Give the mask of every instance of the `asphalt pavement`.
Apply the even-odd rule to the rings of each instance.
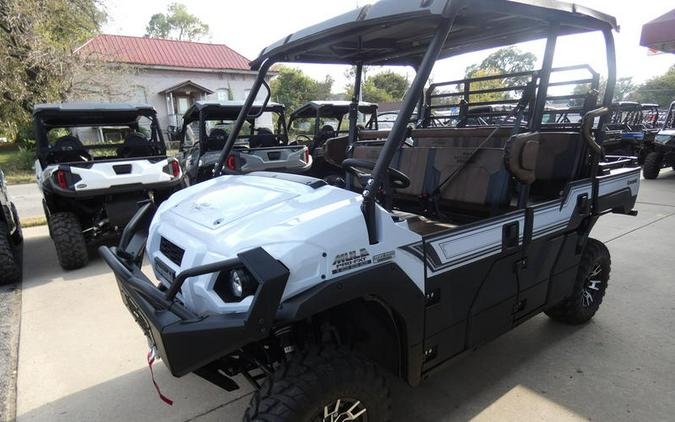
[[[675,341],[671,330],[675,316],[675,281],[672,255],[675,248],[675,172],[664,172],[658,180],[642,181],[637,217],[610,215],[601,218],[592,236],[606,242],[612,255],[612,275],[605,300],[594,321],[584,326],[572,327],[552,322],[543,314],[448,366],[413,389],[393,379],[395,421],[564,421],[583,420],[606,421],[673,421],[675,413]],[[84,269],[65,273],[58,267],[53,246],[44,227],[26,230],[25,278],[22,293],[17,409],[17,421],[239,421],[250,398],[250,387],[229,394],[192,375],[174,379],[161,362],[155,367],[156,379],[163,393],[175,401],[171,408],[157,398],[146,363],[147,346],[144,338],[121,302],[112,274],[100,259],[95,259]]]
[[[36,183],[29,183],[25,184],[8,185],[8,193],[10,198],[17,208],[21,220],[24,219],[39,217],[43,217],[44,213],[42,205],[42,194]]]

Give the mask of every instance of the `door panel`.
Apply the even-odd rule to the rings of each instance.
[[[425,288],[427,297],[427,306],[425,316],[425,350],[429,353],[424,368],[431,367],[471,346],[487,341],[508,330],[513,326],[513,315],[518,296],[518,284],[516,274],[516,263],[522,259],[522,245],[524,222],[524,210],[424,238],[424,256],[427,267]]]

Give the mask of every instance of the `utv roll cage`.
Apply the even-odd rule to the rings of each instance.
[[[198,101],[187,110],[183,117],[183,124],[179,135],[180,139],[180,150],[184,149],[188,126],[195,122],[199,122],[198,141],[201,155],[206,151],[221,150],[224,146],[224,141],[210,140],[207,125],[208,121],[235,121],[241,112],[244,103],[240,101],[214,102],[202,102]],[[268,146],[284,145],[288,144],[288,140],[285,113],[285,106],[281,104],[268,102],[267,104],[257,104],[253,105],[246,120],[249,124],[250,130],[248,137],[250,147],[273,144]],[[277,116],[276,127],[276,134],[256,134],[255,120],[265,113],[272,113]]]
[[[658,131],[660,128],[659,120],[661,116],[660,113],[660,106],[657,104],[642,104],[643,123],[646,130],[654,130]]]
[[[603,107],[610,107],[616,82],[616,54],[612,30],[618,30],[616,20],[612,17],[585,7],[555,0],[446,0],[442,1],[384,0],[344,14],[292,34],[264,49],[250,66],[259,73],[215,168],[216,175],[222,173],[224,160],[233,148],[235,140],[272,65],[279,62],[356,65],[354,92],[350,114],[349,144],[353,145],[357,138],[356,124],[358,99],[360,95],[363,66],[370,65],[411,66],[416,69],[416,75],[404,99],[395,123],[372,169],[369,180],[364,188],[362,208],[371,244],[377,242],[376,197],[381,188],[387,188],[391,162],[408,133],[408,123],[415,109],[421,114],[424,104],[424,88],[436,61],[465,53],[542,39],[547,39],[542,68],[538,71],[536,81],[537,93],[527,121],[528,131],[542,131],[557,39],[561,36],[598,31],[604,35],[608,68],[607,86],[601,103]],[[603,131],[595,130],[595,137],[591,134],[595,119],[600,118],[598,127],[603,128],[607,120],[605,108],[584,115],[584,156],[588,156],[577,172],[595,180],[602,154]],[[521,182],[519,208],[527,208],[529,185]],[[590,207],[592,214],[597,214],[598,188],[595,182]],[[523,107],[519,107],[517,120],[522,121]],[[516,123],[514,133],[520,129]]]
[[[421,127],[453,126],[458,127],[493,126],[512,126],[516,124],[514,111],[521,103],[524,108],[521,125],[525,130],[535,108],[537,82],[540,70],[502,74],[435,83],[430,85],[425,94],[424,116]],[[571,129],[580,127],[582,116],[596,107],[600,76],[593,68],[585,64],[551,69],[551,76],[560,74],[560,80],[549,83],[548,87],[583,87],[585,92],[562,95],[547,95],[545,108],[543,114],[542,129]],[[493,88],[484,88],[480,84],[500,81],[500,86]],[[584,77],[564,78],[569,73],[576,75],[584,73]],[[496,98],[487,100],[481,98]]]
[[[610,117],[607,126],[607,130],[637,131],[643,129],[643,120],[644,122],[643,107],[641,104],[636,102],[623,101],[621,102],[613,103],[610,108]]]
[[[57,103],[53,104],[39,104],[34,107],[33,116],[34,131],[37,141],[37,157],[43,167],[51,164],[69,162],[76,153],[84,151],[87,156],[89,150],[103,150],[119,147],[118,153],[125,148],[135,157],[148,156],[166,156],[166,148],[155,110],[152,106],[143,104],[78,103]],[[60,128],[125,126],[136,132],[140,132],[139,120],[143,117],[150,119],[150,140],[140,140],[135,136],[132,143],[130,137],[122,144],[112,144],[103,142],[98,144],[82,145],[77,138],[62,147],[57,143],[51,146],[48,134],[50,130]],[[95,157],[91,159],[97,161],[111,159],[106,157],[101,159]],[[82,161],[78,158],[74,161]]]
[[[670,105],[664,121],[661,129],[666,130],[671,129],[675,129],[675,101],[673,101]]]
[[[351,105],[351,101],[310,101],[291,113],[289,117],[288,126],[290,129],[294,121],[300,119],[306,119],[315,118],[313,138],[317,140],[320,136],[323,128],[322,119],[335,119],[338,123],[337,127],[333,128],[334,136],[345,131],[343,127],[344,117],[349,115]],[[364,102],[360,102],[358,106],[358,112],[371,117],[365,125],[369,129],[378,129],[377,124],[377,115],[378,105],[373,103]]]

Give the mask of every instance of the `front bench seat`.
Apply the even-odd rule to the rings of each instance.
[[[465,161],[473,156],[472,160],[448,183],[440,189],[440,200],[451,207],[478,209],[493,212],[510,204],[512,189],[511,177],[504,164],[504,145],[512,131],[508,128],[497,131],[489,141],[484,143],[494,128],[472,128],[466,129],[444,128],[432,129],[416,129],[411,131],[415,146],[411,147],[403,146],[392,159],[392,166],[407,175],[412,182],[408,188],[396,191],[397,196],[417,200],[434,192],[444,180],[462,166]],[[354,158],[376,161],[383,145],[360,141],[355,145]],[[387,132],[366,131],[361,138],[372,139],[379,136],[385,137]],[[475,151],[482,144],[482,149]]]

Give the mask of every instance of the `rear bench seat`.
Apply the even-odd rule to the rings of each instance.
[[[493,128],[433,128],[412,130],[409,135],[413,140],[414,147],[403,145],[392,161],[392,166],[407,175],[412,182],[408,188],[397,190],[396,195],[399,199],[418,201],[425,195],[432,193],[444,180],[464,163],[492,132]],[[511,138],[511,128],[502,128],[474,154],[473,160],[441,190],[440,203],[452,208],[488,211],[492,214],[510,205],[513,189],[513,173],[506,169],[504,148]],[[530,192],[536,200],[558,199],[566,184],[579,177],[581,150],[584,146],[583,140],[578,132],[542,132],[536,139],[537,146],[534,158],[534,181],[531,185]],[[359,141],[354,145],[353,158],[377,161],[388,132],[380,131],[361,131]]]

